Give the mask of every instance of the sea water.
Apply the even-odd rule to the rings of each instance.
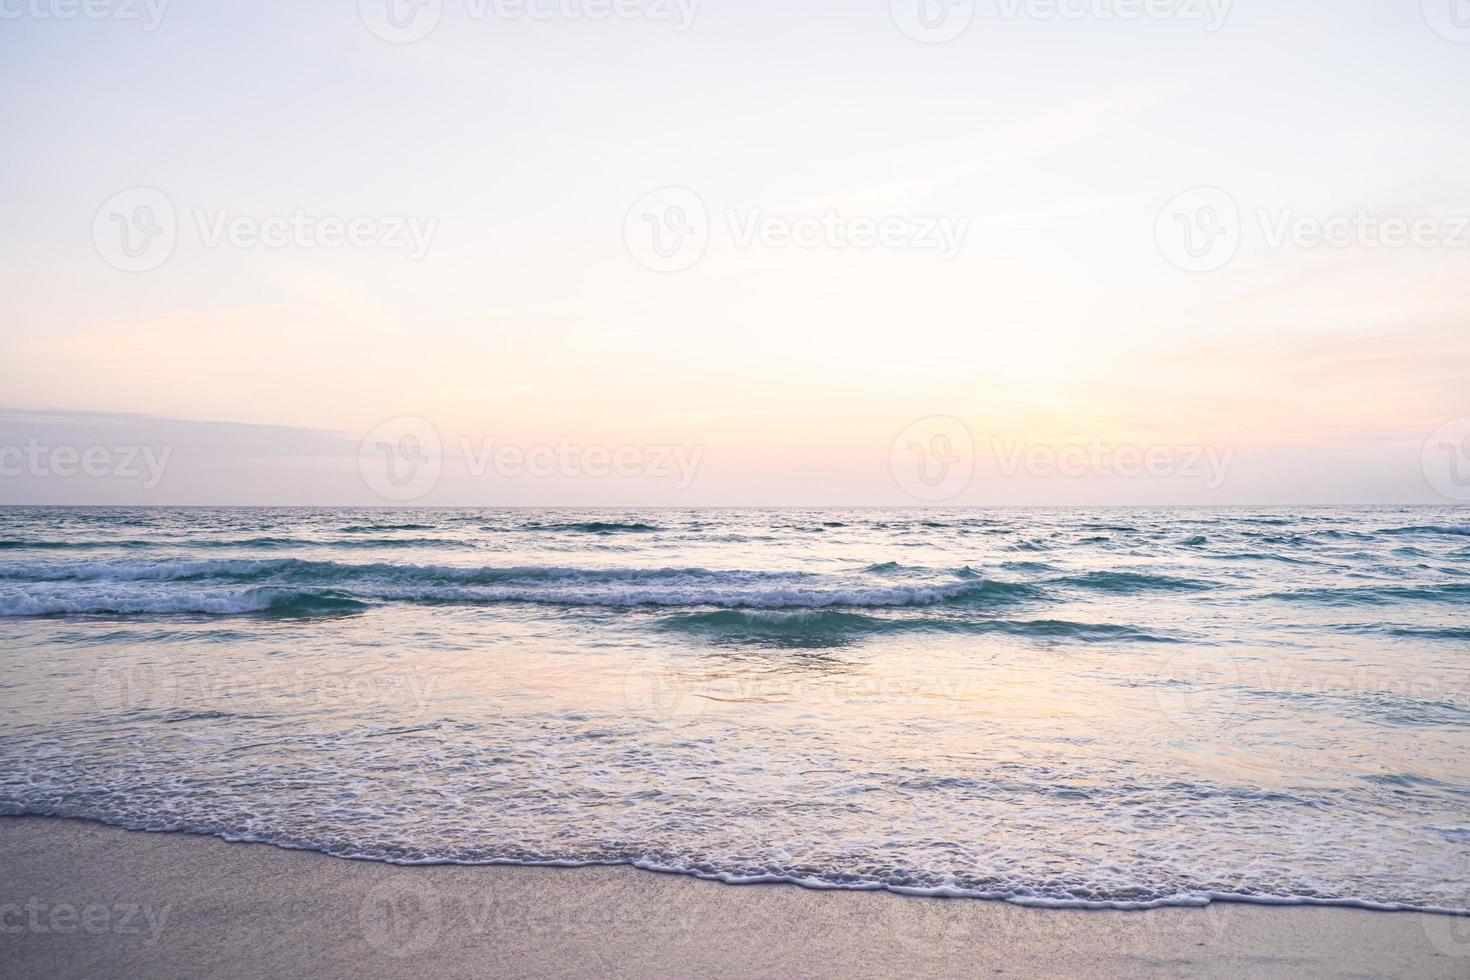
[[[990,898],[1040,905],[1134,908],[1230,899],[1470,911],[1470,511],[1445,508],[680,511],[107,509],[0,509],[0,813],[80,817],[132,828],[199,833],[400,863],[623,863],[714,878]]]

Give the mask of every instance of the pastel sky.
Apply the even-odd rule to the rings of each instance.
[[[109,0],[111,16],[59,18],[67,0],[0,0],[0,126],[6,134],[0,246],[0,503],[374,504],[384,496],[364,471],[363,439],[423,419],[443,445],[442,473],[414,502],[433,504],[890,505],[1446,502],[1427,466],[1426,439],[1470,415],[1470,17],[1451,0],[1158,1],[1167,18],[1103,17],[1116,0],[1061,0],[1076,16],[1046,17],[1046,2],[979,0],[967,28],[946,42],[909,35],[970,11],[926,0],[927,22],[904,0],[618,0],[629,16],[590,20],[577,0],[527,0],[544,18],[486,0],[342,0],[298,4]],[[170,449],[161,480],[59,472],[55,457],[5,470],[4,447]],[[484,468],[495,447],[639,450],[626,475],[512,473],[514,456]],[[894,245],[782,244],[778,232],[805,217],[844,225],[896,221]],[[677,230],[682,215],[709,241],[662,272],[642,233]],[[901,470],[913,446],[969,474],[942,493]],[[1275,232],[1362,214],[1345,246],[1274,240]],[[168,222],[172,251],[129,257],[122,234],[147,217]],[[314,223],[307,237],[270,247],[249,237],[276,216]],[[1418,223],[1425,240],[1392,249],[1364,236],[1388,222]],[[378,36],[406,23],[416,10],[438,22],[411,44]],[[1118,450],[1155,454],[1160,473],[1119,475]],[[1053,472],[1046,455],[1101,445],[1079,472]],[[1234,252],[1190,255],[1217,217]],[[1217,480],[1186,464],[1193,455],[1229,462]],[[943,229],[965,231],[950,255],[930,246]],[[352,219],[366,219],[357,245],[332,239]],[[764,219],[777,231],[743,242],[741,230]],[[1003,458],[1018,447],[1038,452],[1018,471]],[[661,209],[692,194],[704,213]]]

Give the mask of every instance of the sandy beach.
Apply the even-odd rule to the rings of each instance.
[[[0,822],[5,871],[0,899],[0,973],[7,977],[220,977],[703,976],[1056,975],[1079,976],[1463,977],[1470,968],[1470,927],[1457,918],[1343,909],[1217,904],[1205,909],[1164,909],[1141,913],[1037,910],[987,901],[917,899],[872,892],[816,891],[781,885],[740,887],[625,868],[397,867],[193,836],[131,832],[90,823],[8,817]]]

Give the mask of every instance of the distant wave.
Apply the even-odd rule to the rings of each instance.
[[[1207,553],[1203,556],[1213,560],[1252,562],[1276,562],[1295,565],[1318,565],[1322,563],[1312,559],[1265,552]]]
[[[1219,583],[1203,580],[1161,574],[1120,571],[1094,571],[1045,579],[1038,583],[986,581],[995,594],[1004,593],[1015,598],[1046,598],[1053,587],[1075,588],[1115,595],[1127,595],[1156,592],[1197,592],[1221,587]],[[894,561],[865,567],[864,572],[871,574],[892,575],[929,572],[929,569],[911,568]],[[1035,571],[1053,570],[1051,566],[1034,562],[1011,562],[1006,566],[1016,570]],[[967,566],[953,571],[957,577],[982,577],[979,572]]]
[[[9,582],[0,615],[28,615],[27,596],[48,595],[53,603],[65,587],[112,587],[115,604],[121,586],[131,586],[136,594],[117,612],[175,611],[166,607],[183,584],[205,589],[233,586],[337,589],[363,600],[458,604],[521,603],[622,608],[688,606],[766,609],[862,607],[884,608],[1013,599],[1035,593],[1029,586],[988,581],[972,573],[901,582],[806,572],[714,571],[700,568],[610,569],[552,567],[461,567],[438,565],[359,564],[282,558],[69,563],[39,566],[0,562],[0,582]],[[213,602],[200,611],[241,611]]]
[[[1049,580],[1047,584],[1068,586],[1119,595],[1155,592],[1182,592],[1201,591],[1219,587],[1218,583],[1159,574],[1148,574],[1129,572],[1096,571]]]
[[[1433,586],[1406,586],[1374,585],[1351,587],[1329,587],[1270,593],[1261,598],[1291,602],[1305,602],[1329,605],[1343,605],[1384,606],[1404,601],[1446,602],[1457,603],[1470,601],[1470,583],[1456,582]]]
[[[1459,536],[1470,536],[1470,525],[1422,525],[1383,529],[1380,533],[1392,535],[1433,534]]]
[[[320,539],[266,536],[249,538],[206,538],[190,541],[160,540],[111,540],[105,539],[83,540],[0,539],[0,550],[128,550],[156,548],[196,549],[246,549],[275,550],[317,548],[365,549],[374,548],[436,548],[473,549],[474,543],[444,538],[366,538]]]
[[[1409,639],[1448,640],[1470,640],[1470,626],[1460,627],[1438,626],[1414,626],[1390,623],[1346,623],[1325,627],[1338,632],[1365,634],[1380,634]]]
[[[50,563],[0,562],[0,583],[12,583],[11,593],[33,591],[36,584],[153,584],[159,589],[238,586],[340,589],[363,600],[453,604],[521,603],[624,608],[698,606],[732,609],[886,608],[956,604],[982,609],[1008,603],[1048,600],[1056,588],[1073,588],[1112,596],[1204,591],[1217,587],[1214,582],[1155,573],[1095,571],[1028,582],[990,579],[970,567],[928,570],[886,561],[852,573],[716,570],[700,568],[587,568],[548,566],[503,567],[340,562],[283,558],[112,560]],[[1470,593],[1470,583],[1445,586],[1443,597],[1414,589],[1386,589],[1357,596],[1357,590],[1318,590],[1273,596],[1292,601],[1387,602],[1395,598],[1453,598]],[[167,596],[133,600],[141,612],[152,602],[166,607]],[[9,608],[25,608],[17,599]]]
[[[370,538],[322,539],[267,537],[251,539],[223,539],[191,543],[191,546],[226,549],[260,548],[265,550],[310,548],[317,547],[352,549],[392,548],[431,548],[473,549],[473,543],[443,538],[396,538],[388,537]]]
[[[890,561],[882,563],[871,565],[863,570],[869,573],[880,574],[902,571],[903,567],[897,562]]]
[[[1175,640],[1129,626],[1049,620],[1018,620],[895,616],[887,617],[840,611],[792,612],[719,610],[666,617],[660,624],[667,629],[707,634],[720,640],[762,642],[775,641],[780,645],[809,646],[837,645],[856,638],[893,633],[1001,634],[1046,639],[1068,639],[1085,642],[1125,641],[1167,643]]]
[[[1421,639],[1470,640],[1470,627],[1423,627],[1385,626],[1382,630],[1391,635],[1408,638]]]
[[[644,523],[593,522],[587,522],[552,524],[529,524],[515,530],[533,530],[604,535],[624,533],[653,533],[662,530],[660,527]]]
[[[740,611],[723,610],[719,611],[673,615],[660,622],[664,629],[704,634],[718,640],[768,642],[793,646],[824,646],[839,645],[852,639],[905,628],[902,621],[883,619],[864,614],[829,610],[813,612]]]
[[[1054,620],[1013,621],[1007,620],[982,620],[970,625],[978,632],[995,632],[1018,636],[1035,638],[1068,639],[1087,641],[1124,641],[1148,643],[1171,643],[1180,642],[1178,638],[1150,632],[1136,627],[1116,624],[1082,623]]]
[[[9,550],[84,550],[114,548],[125,549],[156,546],[157,542],[137,540],[125,540],[67,541],[36,539],[0,539],[0,551]]]
[[[44,617],[70,615],[235,615],[261,614],[289,617],[354,614],[369,608],[367,604],[346,594],[330,591],[309,591],[261,588],[242,593],[217,590],[202,590],[170,593],[88,590],[69,593],[45,592],[34,594],[0,592],[0,617]]]

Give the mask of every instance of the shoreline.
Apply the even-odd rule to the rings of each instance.
[[[474,976],[872,976],[913,973],[948,976],[1053,972],[1071,976],[1376,976],[1458,977],[1470,972],[1470,917],[1337,906],[1223,901],[1200,907],[1171,906],[1137,911],[1040,908],[992,899],[907,897],[887,890],[820,889],[783,883],[733,885],[680,873],[647,871],[630,866],[402,865],[186,833],[131,831],[90,821],[34,816],[0,816],[5,873],[0,891],[0,973],[19,976],[278,976],[373,977]]]
[[[709,873],[624,860],[596,861],[523,861],[512,859],[462,860],[450,859],[398,860],[379,856],[330,852],[312,845],[299,845],[264,839],[233,838],[205,831],[129,827],[93,817],[0,813],[0,820],[40,820],[85,824],[137,834],[156,834],[206,838],[233,845],[270,847],[292,852],[315,854],[337,860],[373,863],[404,869],[445,867],[468,868],[515,868],[533,870],[578,870],[596,868],[626,868],[640,873],[682,877],[734,887],[781,885],[819,892],[878,892],[905,898],[945,901],[999,902],[1025,908],[1053,911],[1110,912],[1148,912],[1169,909],[1204,909],[1221,903],[1267,907],[1348,909],[1392,914],[1401,913],[1465,918],[1470,924],[1470,909],[1379,903],[1357,898],[1324,898],[1208,892],[1189,899],[1164,899],[1146,902],[1134,902],[1019,898],[998,894],[981,894],[961,889],[909,887],[877,883],[843,884],[771,874],[754,877],[738,877],[722,873]]]

